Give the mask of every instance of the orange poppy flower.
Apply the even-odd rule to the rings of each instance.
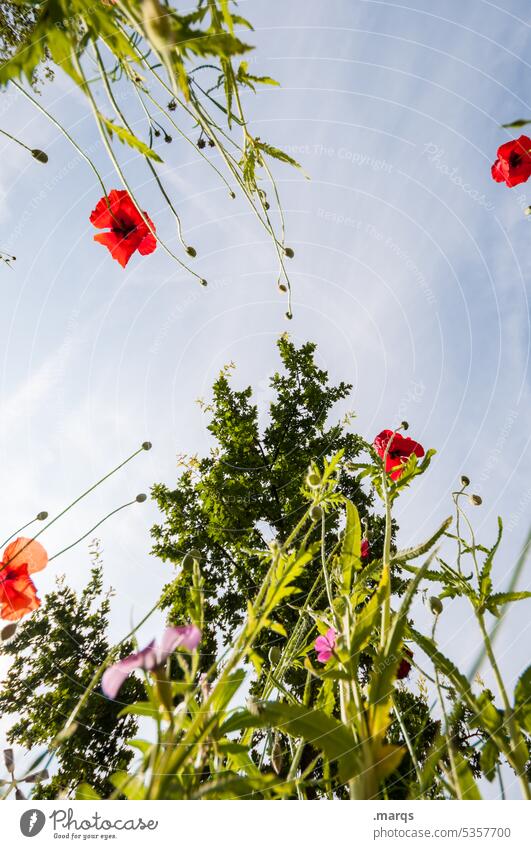
[[[37,595],[37,590],[29,574],[42,570],[48,562],[48,556],[42,545],[34,540],[20,537],[6,547],[0,566],[0,618],[15,622],[41,605]]]

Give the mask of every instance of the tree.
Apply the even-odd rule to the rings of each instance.
[[[348,467],[357,457],[363,446],[363,439],[348,430],[348,420],[329,425],[328,419],[336,403],[348,397],[352,387],[344,381],[333,387],[326,372],[315,363],[315,344],[307,343],[298,347],[284,334],[277,343],[283,370],[274,374],[270,382],[274,395],[265,427],[260,428],[258,410],[251,387],[235,390],[230,381],[232,366],[225,368],[213,386],[213,402],[202,406],[210,416],[208,429],[217,442],[208,457],[180,457],[181,473],[174,488],[158,483],[151,491],[164,516],[163,523],[153,528],[154,553],[182,570],[166,587],[162,596],[162,606],[167,609],[170,622],[176,623],[187,617],[191,561],[184,556],[191,550],[199,553],[206,600],[205,615],[210,652],[215,653],[217,632],[226,643],[242,620],[245,609],[264,573],[263,560],[256,554],[275,539],[282,543],[308,505],[301,492],[310,462],[344,451],[340,476],[342,492],[355,503],[369,530],[371,548],[375,555],[382,547],[382,520],[370,514],[371,498],[363,491]],[[317,558],[298,582],[302,600],[316,579],[321,567]],[[337,513],[327,516],[327,544],[334,544],[342,517]],[[281,622],[287,631],[297,615],[287,605],[281,613]],[[264,637],[264,647],[279,637],[270,633]]]
[[[36,747],[49,747],[61,730],[96,670],[104,660],[110,648],[105,633],[107,628],[111,593],[104,591],[101,556],[97,544],[93,544],[91,577],[84,589],[78,594],[60,576],[55,590],[46,596],[40,608],[20,624],[12,640],[2,650],[13,659],[0,691],[0,715],[17,715],[17,720],[7,733],[8,741],[30,750]],[[93,693],[79,713],[74,733],[56,749],[56,767],[51,767],[52,777],[49,783],[37,785],[33,798],[55,798],[66,791],[70,795],[81,782],[88,782],[101,794],[107,795],[114,790],[107,777],[117,770],[125,769],[133,756],[124,742],[136,732],[136,721],[132,716],[118,717],[122,707],[140,697],[143,691],[142,684],[132,677],[122,689],[119,702],[106,700],[98,690]],[[133,648],[130,642],[121,648],[125,655]]]

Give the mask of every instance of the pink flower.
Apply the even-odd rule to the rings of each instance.
[[[369,542],[367,538],[363,538],[361,541],[361,559],[366,560],[370,557],[370,546]]]
[[[315,642],[315,649],[317,653],[317,660],[322,663],[326,663],[332,656],[336,644],[337,634],[334,628],[329,628],[325,635],[318,636]]]
[[[101,687],[103,694],[111,699],[115,699],[126,678],[136,669],[142,669],[146,671],[150,671],[162,666],[170,655],[180,646],[190,652],[194,651],[199,644],[201,637],[201,631],[194,625],[170,627],[164,631],[160,645],[154,639],[145,648],[122,659],[105,670],[102,678]]]

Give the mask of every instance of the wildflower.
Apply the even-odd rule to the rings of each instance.
[[[411,662],[410,662],[413,657],[413,652],[408,648],[404,646],[404,654],[397,669],[396,676],[397,680],[401,680],[405,678],[409,675],[411,668]]]
[[[331,628],[327,630],[326,634],[318,637],[315,642],[315,649],[317,653],[317,660],[322,663],[326,663],[332,656],[336,644],[337,634],[334,628]]]
[[[40,602],[35,585],[30,577],[32,573],[42,570],[48,562],[47,554],[42,545],[34,540],[19,537],[5,548],[2,560],[0,564],[0,618],[11,621],[17,621],[40,606]]]
[[[420,458],[425,454],[424,448],[420,444],[408,437],[404,437],[398,433],[393,433],[390,429],[385,429],[375,439],[373,445],[380,457],[386,456],[386,471],[393,480],[398,480],[403,473],[405,464],[411,455],[415,455]],[[389,443],[389,450],[386,449]]]
[[[166,627],[159,645],[153,639],[145,648],[122,659],[108,668],[103,674],[101,688],[105,696],[114,700],[126,679],[135,669],[142,669],[146,671],[151,671],[163,666],[167,659],[179,646],[192,653],[196,649],[201,639],[201,631],[194,625]]]
[[[492,178],[497,182],[505,182],[508,187],[513,187],[527,181],[531,175],[531,139],[525,135],[521,135],[518,139],[510,141],[500,146],[497,152],[497,158],[491,169]]]
[[[361,560],[368,560],[370,556],[370,546],[369,541],[365,536],[361,541]]]
[[[125,268],[133,253],[138,250],[141,255],[151,254],[156,248],[156,239],[143,219],[142,215],[155,233],[155,226],[145,211],[141,214],[127,191],[112,190],[107,197],[102,197],[91,214],[90,221],[96,228],[101,229],[109,228],[107,232],[101,233],[94,236],[94,240],[106,246],[114,258]]]

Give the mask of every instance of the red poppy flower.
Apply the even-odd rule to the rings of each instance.
[[[404,656],[401,661],[398,667],[397,671],[396,676],[398,680],[402,680],[408,676],[411,669],[411,663],[410,661],[413,657],[413,652],[409,648],[405,647],[404,650]]]
[[[109,228],[107,232],[96,234],[93,239],[108,248],[112,256],[124,269],[133,253],[138,250],[140,254],[145,255],[152,253],[156,248],[156,239],[143,219],[127,191],[112,190],[107,197],[101,198],[90,216],[91,223],[98,229]],[[146,212],[142,212],[154,233],[156,229]]]
[[[41,544],[33,540],[25,538],[19,538],[6,547],[0,566],[0,618],[12,621],[17,621],[40,605],[35,585],[29,576],[33,573],[42,570],[46,565],[48,561],[47,553]]]
[[[420,444],[408,437],[404,437],[398,433],[394,433],[390,430],[386,429],[381,432],[375,439],[373,445],[380,457],[384,457],[389,442],[391,442],[386,458],[386,472],[390,475],[393,480],[398,480],[404,472],[404,465],[413,453],[420,458],[425,454],[424,448]]]
[[[499,147],[497,154],[497,158],[491,169],[492,178],[498,182],[505,182],[508,187],[513,187],[527,181],[531,175],[531,139],[525,135],[521,135],[518,139],[506,143]]]

